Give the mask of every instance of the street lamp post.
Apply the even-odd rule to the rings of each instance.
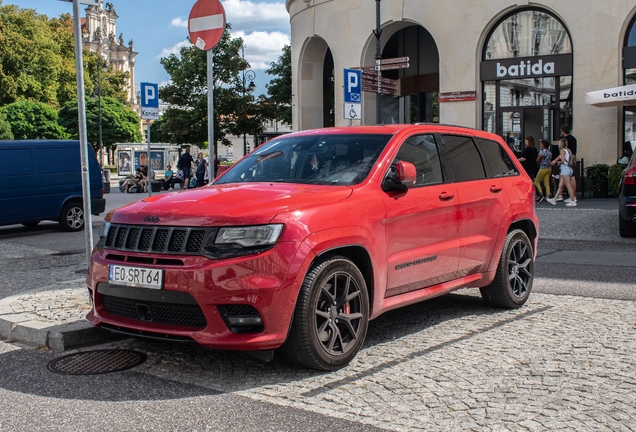
[[[98,55],[97,70],[97,89],[98,111],[98,127],[99,163],[100,167],[103,167],[103,151],[102,128],[102,117],[101,94],[101,69],[107,67],[107,64],[102,64],[102,59],[101,55]]]
[[[247,79],[250,81],[249,86],[251,90],[255,88],[255,85],[253,81],[256,76],[255,71],[247,69],[249,70],[243,70],[243,79],[242,86],[243,100],[245,97]],[[247,146],[246,135],[247,134],[243,133],[244,155],[246,155],[248,151],[247,150]],[[246,45],[242,45],[241,47],[242,57],[244,61],[244,49]]]

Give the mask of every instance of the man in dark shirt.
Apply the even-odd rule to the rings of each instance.
[[[188,189],[189,187],[191,175],[191,170],[192,164],[194,160],[190,153],[190,147],[186,147],[185,152],[181,157],[181,164],[184,175],[184,189]]]
[[[568,144],[568,148],[572,153],[575,157],[577,153],[577,142],[576,138],[571,135],[571,129],[569,125],[565,124],[561,126],[561,136],[567,140]],[[571,179],[572,188],[576,193],[576,179],[574,173]],[[570,197],[567,201],[573,199],[573,197]]]

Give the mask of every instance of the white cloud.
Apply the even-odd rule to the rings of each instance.
[[[187,28],[188,26],[188,21],[180,17],[175,17],[177,18],[173,18],[171,23],[171,27],[180,27]]]
[[[277,31],[273,32],[257,31],[249,34],[242,32],[232,32],[231,36],[235,38],[241,37],[246,45],[245,52],[245,59],[249,62],[252,69],[269,69],[272,62],[276,62],[282,53],[283,45],[290,45],[290,37],[286,34]]]
[[[162,50],[160,54],[155,57],[158,59],[160,59],[164,57],[167,57],[172,54],[179,54],[181,48],[190,44],[189,40],[186,39],[177,43],[170,47],[164,48]]]
[[[290,18],[285,6],[285,2],[269,3],[265,2],[257,3],[247,0],[226,0],[222,2],[226,13],[226,19],[232,26],[232,31],[245,31],[267,29],[279,29],[289,34],[290,24]]]

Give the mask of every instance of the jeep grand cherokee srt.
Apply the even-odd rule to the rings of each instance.
[[[116,210],[107,216],[86,279],[94,304],[87,317],[91,324],[122,333],[166,340],[195,342],[214,349],[281,351],[291,361],[308,368],[334,370],[347,365],[363,345],[369,322],[386,311],[468,287],[480,288],[484,301],[502,308],[522,307],[531,292],[538,231],[533,184],[509,149],[498,136],[472,129],[428,124],[336,128],[304,131],[273,139],[247,155],[211,185],[189,191],[156,195]]]

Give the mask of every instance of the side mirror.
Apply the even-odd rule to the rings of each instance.
[[[403,161],[396,161],[391,167],[383,183],[383,190],[388,191],[394,190],[405,191],[416,182],[416,167],[411,163]]]
[[[624,156],[617,159],[617,164],[624,166],[627,166],[629,162],[629,159],[625,156]]]

